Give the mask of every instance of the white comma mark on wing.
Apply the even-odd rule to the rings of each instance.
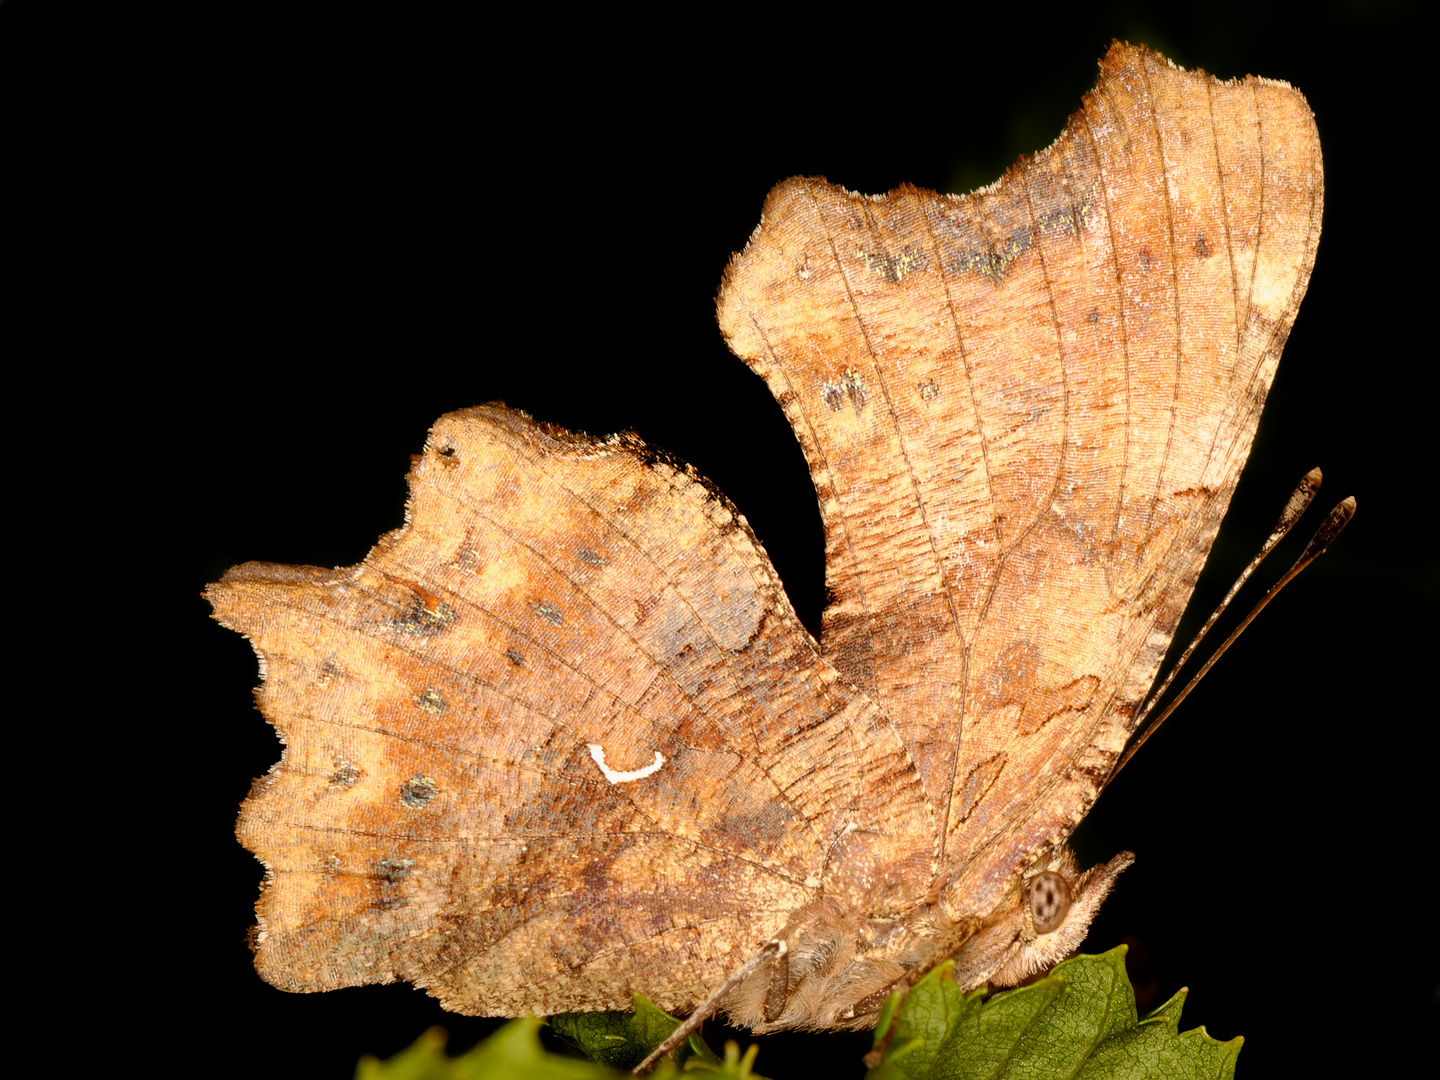
[[[658,751],[654,751],[654,759],[652,763],[642,768],[629,771],[617,771],[606,765],[604,747],[599,744],[586,744],[591,756],[607,780],[613,784],[629,782],[645,778],[653,774],[661,768],[665,761],[664,756]]]

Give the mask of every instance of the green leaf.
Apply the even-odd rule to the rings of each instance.
[[[724,1046],[725,1053],[723,1060],[708,1061],[695,1057],[686,1062],[685,1068],[687,1075],[711,1075],[725,1077],[734,1080],[766,1080],[766,1078],[752,1072],[752,1067],[759,1050],[759,1045],[752,1043],[742,1057],[739,1051],[738,1044],[728,1039]]]
[[[1231,1080],[1242,1038],[1220,1043],[1200,1028],[1179,1033],[1183,991],[1140,1021],[1124,964],[1124,946],[1098,956],[1081,956],[1058,965],[1048,976],[1031,985],[984,1000],[982,990],[965,996],[951,978],[952,963],[939,965],[916,984],[900,1008],[887,1044],[877,1028],[877,1046],[885,1045],[880,1064],[868,1074],[867,1080],[966,1080],[970,1078],[1074,1078],[1078,1080],[1203,1077]]]
[[[431,1028],[407,1049],[382,1062],[371,1056],[363,1057],[357,1065],[356,1080],[512,1080],[518,1076],[538,1080],[611,1080],[618,1075],[602,1065],[551,1053],[542,1046],[538,1033],[543,1021],[536,1018],[522,1018],[507,1024],[467,1053],[455,1058],[447,1058],[444,1051],[447,1036],[443,1029]]]
[[[675,1030],[681,1021],[654,1005],[645,995],[635,993],[633,997],[635,1008],[633,1013],[609,1012],[556,1014],[548,1019],[556,1033],[578,1048],[586,1057],[616,1069],[627,1070],[634,1067]],[[693,1034],[674,1056],[688,1068],[695,1068],[689,1062],[719,1067],[721,1060],[697,1035]]]
[[[962,993],[951,978],[952,963],[943,964],[921,979],[897,1008],[898,994],[882,1009],[876,1045],[883,1048],[881,1061],[868,1080],[977,1080],[1141,1078],[1232,1080],[1241,1038],[1220,1044],[1200,1028],[1179,1032],[1183,991],[1141,1021],[1124,967],[1124,946],[1099,956],[1083,956],[1064,963],[1033,985],[984,999],[983,992]],[[358,1064],[356,1080],[490,1080],[503,1077],[532,1077],[538,1080],[596,1080],[620,1077],[614,1070],[631,1068],[673,1031],[679,1021],[637,993],[634,1013],[569,1013],[550,1018],[554,1031],[592,1059],[587,1061],[546,1051],[539,1039],[539,1019],[514,1020],[463,1056],[451,1059],[444,1055],[445,1033],[433,1028],[406,1050],[384,1062],[367,1057]],[[721,1076],[736,1080],[764,1080],[751,1072],[757,1048],[753,1045],[742,1057],[735,1043],[727,1042],[723,1060],[693,1034],[679,1054],[684,1074]],[[683,1072],[675,1062],[663,1059],[651,1076],[655,1080],[676,1080]]]

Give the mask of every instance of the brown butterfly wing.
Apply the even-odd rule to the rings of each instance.
[[[1101,78],[1054,145],[1013,168],[994,186],[960,199],[906,187],[873,199],[815,180],[791,180],[772,191],[755,234],[727,271],[719,299],[720,324],[732,349],[765,378],[790,419],[810,463],[826,527],[828,604],[821,644],[837,668],[876,699],[904,734],[942,823],[949,904],[959,912],[986,913],[1037,851],[1065,837],[1093,802],[1175,630],[1244,464],[1286,335],[1308,281],[1319,233],[1323,184],[1317,134],[1303,97],[1286,85],[1252,78],[1230,84],[1178,69],[1144,48],[1116,45],[1101,64]]]
[[[639,987],[670,1008],[689,1007],[816,894],[867,895],[880,867],[897,910],[917,904],[934,877],[936,828],[905,747],[878,709],[839,678],[798,622],[764,553],[735,509],[693,475],[627,438],[602,443],[541,426],[512,411],[491,406],[443,416],[411,472],[407,526],[385,537],[359,566],[333,571],[252,563],[235,568],[208,591],[219,621],[247,635],[263,660],[259,705],[286,743],[282,761],[256,784],[242,811],[240,838],[268,867],[258,911],[257,967],[268,981],[295,991],[401,979],[426,986],[454,1011],[494,1015],[627,1007]]]

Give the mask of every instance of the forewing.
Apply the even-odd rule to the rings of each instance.
[[[818,180],[790,180],[770,193],[757,232],[728,268],[719,298],[719,321],[731,348],[765,378],[790,419],[810,464],[826,527],[828,592],[821,645],[840,671],[876,698],[904,734],[944,823],[945,867],[965,911],[987,912],[1033,853],[1065,836],[1092,802],[1163,656],[1227,507],[1313,262],[1322,206],[1319,144],[1305,99],[1286,85],[1252,78],[1227,84],[1178,69],[1147,49],[1116,44],[1101,65],[1101,78],[1056,143],[973,196],[947,198],[906,186],[884,197],[863,197]]]
[[[270,982],[297,991],[400,979],[426,986],[454,1011],[492,1015],[628,1007],[637,989],[669,1008],[688,1008],[821,890],[907,910],[932,883],[937,832],[906,750],[877,707],[838,676],[797,621],[763,551],[736,510],[691,473],[627,437],[601,442],[544,427],[500,406],[443,416],[411,472],[407,526],[383,538],[361,565],[337,571],[245,563],[208,590],[219,621],[249,637],[263,661],[259,705],[286,744],[283,757],[244,804],[238,834],[268,869],[258,908],[257,968]],[[886,889],[868,888],[884,864]]]

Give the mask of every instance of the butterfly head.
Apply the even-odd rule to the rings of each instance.
[[[957,954],[956,980],[966,989],[988,982],[997,987],[1013,986],[1067,958],[1080,946],[1094,917],[1121,872],[1135,860],[1131,852],[1123,852],[1106,863],[1081,872],[1069,846],[1061,846],[1052,856],[1037,863],[982,929],[964,943]]]

